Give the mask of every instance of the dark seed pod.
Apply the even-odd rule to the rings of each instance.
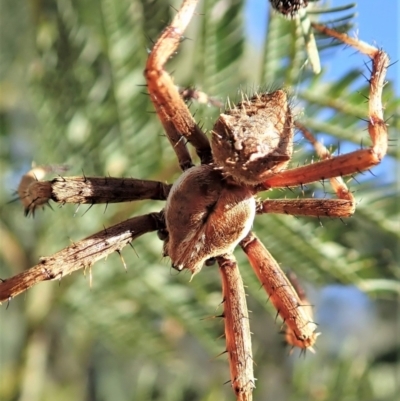
[[[293,17],[298,13],[299,9],[307,7],[308,4],[308,0],[270,0],[270,2],[273,8],[280,13],[286,16],[290,16]]]

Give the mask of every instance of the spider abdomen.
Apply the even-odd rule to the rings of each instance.
[[[168,236],[164,243],[164,253],[171,258],[172,266],[180,270],[189,269],[194,275],[200,270],[206,260],[222,255],[232,253],[234,248],[246,235],[250,231],[255,215],[255,200],[251,189],[245,186],[241,186],[228,182],[214,166],[203,165],[187,170],[174,184],[168,197],[164,212]]]
[[[255,185],[261,183],[267,177],[284,169],[291,158],[293,150],[293,138],[294,128],[292,115],[286,92],[282,89],[271,93],[256,94],[251,98],[243,101],[221,115],[215,124],[212,133],[212,150],[215,163],[222,168],[224,172],[230,175],[239,182],[250,185]]]

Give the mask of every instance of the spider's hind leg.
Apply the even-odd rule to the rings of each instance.
[[[318,335],[315,331],[317,326],[309,312],[308,305],[304,304],[288,279],[276,261],[255,235],[252,231],[239,243],[245,253],[253,269],[272,303],[286,325],[296,340],[294,345],[303,349],[312,349]]]
[[[253,370],[252,348],[249,321],[249,314],[246,301],[246,296],[242,279],[235,258],[231,255],[225,255],[217,258],[220,274],[222,279],[223,299],[226,346],[226,352],[228,353],[232,388],[237,396],[237,400],[251,400],[253,388],[255,387],[255,382]]]
[[[50,280],[60,279],[77,270],[89,268],[97,261],[102,259],[114,252],[118,253],[127,245],[140,236],[146,233],[158,230],[162,228],[163,222],[161,213],[149,213],[149,214],[131,218],[101,231],[93,235],[75,243],[48,257],[42,257],[37,265],[14,276],[8,279],[4,280],[0,283],[0,302],[8,300],[25,291],[40,282]]]

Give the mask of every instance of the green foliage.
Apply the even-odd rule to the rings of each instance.
[[[1,22],[5,33],[1,45],[0,119],[1,213],[1,277],[7,277],[33,266],[40,256],[48,255],[73,242],[129,217],[162,208],[156,201],[94,207],[87,213],[70,205],[36,214],[35,220],[26,220],[18,203],[4,205],[33,160],[39,164],[69,164],[69,174],[128,176],[172,182],[179,173],[178,165],[145,93],[143,71],[149,47],[175,13],[167,1],[157,0],[58,0],[54,2],[33,2],[30,9],[22,0],[2,4]],[[93,288],[81,274],[65,278],[59,283],[43,283],[0,310],[2,364],[0,398],[12,400],[116,399],[121,400],[232,400],[230,385],[221,386],[229,377],[226,359],[209,360],[224,350],[221,320],[204,318],[219,313],[220,285],[217,269],[207,266],[190,284],[188,274],[177,275],[161,257],[161,243],[152,233],[134,242],[135,252],[126,249],[123,254],[129,270],[125,272],[117,254],[93,267]],[[365,127],[367,83],[360,76],[362,57],[353,57],[347,73],[337,81],[327,81],[325,74],[314,76],[305,65],[304,39],[297,24],[271,14],[262,52],[256,55],[244,32],[243,0],[219,1],[206,0],[201,3],[178,53],[166,68],[173,73],[177,86],[193,85],[215,98],[235,100],[242,89],[285,85],[293,90],[300,121],[335,145],[340,142],[345,153],[368,139]],[[386,320],[379,321],[386,329],[372,328],[381,334],[394,329],[390,322],[394,296],[399,294],[398,278],[398,188],[392,171],[398,167],[398,156],[392,148],[386,162],[375,170],[377,178],[367,174],[359,185],[354,179],[350,184],[360,202],[355,216],[347,221],[317,221],[286,216],[260,216],[254,229],[282,266],[291,269],[316,288],[331,283],[354,284],[373,295],[384,297]],[[391,351],[377,345],[355,363],[343,356],[325,361],[323,348],[318,359],[308,355],[306,362],[288,356],[278,337],[279,325],[274,323],[273,312],[242,254],[237,253],[248,289],[258,383],[254,399],[332,400],[331,393],[343,383],[343,400],[367,399],[365,388],[371,387],[376,400],[390,400],[392,381],[382,390],[376,383],[389,364],[377,362],[377,354]],[[389,137],[394,139],[399,131],[399,102],[390,83],[384,89],[385,115],[392,116]],[[209,130],[220,110],[192,104],[197,119]],[[293,164],[309,162],[313,153],[304,140],[299,142]],[[319,366],[326,364],[320,383],[309,384],[307,372],[318,373]],[[305,195],[326,196],[322,185],[305,188]],[[303,196],[302,192],[276,191],[268,197]],[[323,69],[329,62],[333,48],[320,53]]]

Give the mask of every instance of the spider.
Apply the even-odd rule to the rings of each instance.
[[[369,101],[368,131],[372,140],[372,147],[334,157],[305,127],[295,121],[286,90],[278,90],[268,93],[257,93],[251,97],[243,96],[241,102],[228,108],[217,120],[211,133],[211,141],[198,126],[164,66],[179,45],[182,36],[193,15],[198,0],[184,0],[174,19],[159,37],[149,56],[144,73],[149,94],[161,123],[174,150],[183,173],[173,185],[149,180],[89,177],[57,177],[50,181],[41,181],[44,174],[54,168],[35,168],[22,178],[18,192],[27,214],[33,214],[38,207],[48,204],[50,200],[61,203],[88,204],[129,201],[143,199],[166,200],[166,205],[162,211],[132,218],[108,228],[70,246],[51,256],[42,258],[36,266],[0,283],[0,301],[8,300],[41,281],[57,279],[80,268],[89,268],[98,260],[115,251],[119,253],[123,247],[145,233],[155,231],[164,242],[164,255],[170,257],[173,267],[180,271],[186,269],[193,275],[199,273],[203,266],[217,262],[222,280],[226,349],[229,357],[231,384],[238,400],[250,400],[255,385],[248,314],[243,283],[232,251],[238,245],[243,249],[262,285],[287,327],[286,340],[293,346],[311,350],[317,338],[316,325],[300,291],[295,289],[271,255],[251,230],[256,214],[277,213],[311,216],[348,217],[355,211],[355,200],[341,177],[367,170],[381,162],[387,150],[387,129],[383,117],[381,96],[389,60],[385,52],[365,43],[318,24],[313,25],[314,29],[335,38],[369,56],[372,60]],[[277,188],[293,187],[328,179],[338,199],[259,200],[255,197],[259,192]],[[293,137],[295,128],[299,129],[312,144],[321,160],[298,168],[287,169],[293,150]],[[193,146],[202,163],[195,167],[186,145],[188,141]]]

